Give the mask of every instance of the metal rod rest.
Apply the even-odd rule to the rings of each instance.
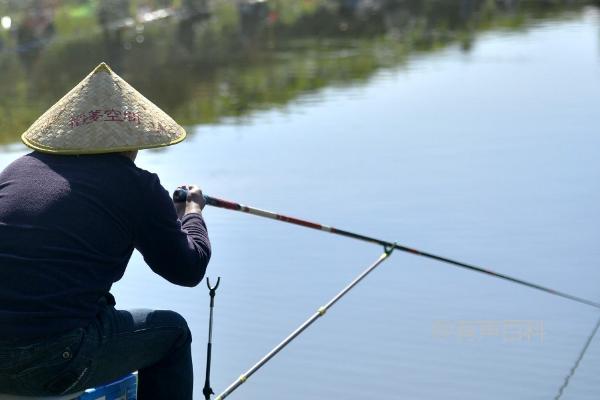
[[[243,374],[220,394],[214,400],[222,400],[227,397],[240,386],[257,371],[292,341],[303,332],[319,318],[325,315],[326,311],[331,307],[370,273],[385,260],[386,260],[394,249],[388,249],[372,264],[356,278],[329,301],[325,306],[321,307],[309,318],[287,337],[268,353],[258,362]]]

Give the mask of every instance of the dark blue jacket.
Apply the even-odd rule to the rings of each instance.
[[[174,284],[193,287],[201,281],[210,257],[210,245],[205,224],[200,214],[189,214],[178,220],[169,194],[161,185],[157,176],[137,167],[130,159],[118,154],[63,156],[34,152],[17,159],[0,174],[0,339],[49,336],[87,325],[96,315],[99,300],[123,274],[134,248],[138,249],[151,269]]]

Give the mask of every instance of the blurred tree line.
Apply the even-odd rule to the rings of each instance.
[[[330,85],[343,85],[367,79],[380,68],[400,65],[411,53],[434,50],[456,42],[464,51],[469,51],[479,33],[491,29],[521,30],[545,18],[564,18],[600,1],[556,0],[101,0],[0,0],[0,17],[11,17],[11,27],[0,29],[0,142],[13,143],[28,125],[101,61],[105,61],[149,98],[170,113],[183,124],[215,122],[222,118],[243,116],[254,110],[285,104],[299,95]]]

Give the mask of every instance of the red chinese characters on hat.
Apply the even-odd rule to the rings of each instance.
[[[134,123],[138,126],[141,121],[139,113],[131,110],[120,110],[110,109],[108,110],[92,110],[87,113],[75,115],[71,116],[69,120],[68,125],[72,128],[102,121],[107,122],[116,122],[120,123],[123,122]]]

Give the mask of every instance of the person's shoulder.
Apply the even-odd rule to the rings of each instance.
[[[152,186],[156,185],[160,185],[160,181],[159,176],[155,173],[147,170],[136,165],[132,163],[133,164],[134,172],[139,178],[142,183],[146,185],[150,185]]]
[[[140,167],[136,165],[132,161],[133,168],[132,172],[136,175],[136,180],[138,185],[138,189],[145,193],[149,195],[159,195],[163,196],[166,194],[168,197],[168,191],[163,187],[160,179],[157,173],[152,172]]]
[[[162,184],[158,175],[155,173],[136,166],[136,170],[138,175],[138,191],[141,193],[145,203],[154,210],[164,207],[167,204],[172,206],[171,196],[166,188]]]
[[[35,164],[39,162],[37,158],[35,157],[37,152],[32,152],[21,156],[9,163],[4,169],[4,171],[8,171],[12,169],[21,169],[25,166]]]
[[[94,162],[101,163],[103,168],[109,169],[114,173],[126,175],[124,177],[129,180],[134,179],[142,183],[148,182],[153,180],[156,174],[153,173],[137,166],[134,161],[124,156],[117,153],[108,153],[110,154],[92,155],[91,158],[95,159]]]
[[[39,160],[36,156],[42,153],[35,152],[35,151],[23,155],[19,157],[9,164],[10,165],[17,164],[34,163],[39,161]]]

